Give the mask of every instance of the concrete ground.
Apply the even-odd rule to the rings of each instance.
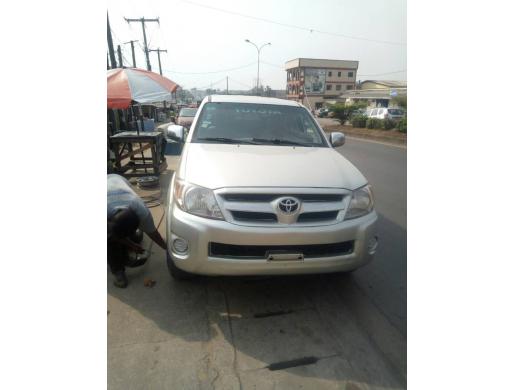
[[[188,282],[176,282],[168,275],[164,251],[157,246],[151,245],[151,257],[144,267],[127,270],[130,284],[127,289],[114,288],[110,274],[107,281],[108,369],[108,389],[382,389],[399,389],[406,387],[406,149],[348,139],[346,146],[338,149],[366,175],[374,187],[378,211],[380,215],[379,230],[381,245],[374,262],[350,275],[321,275],[290,277],[220,278],[201,278]],[[163,191],[144,191],[141,195],[157,195],[164,202],[167,186],[178,158],[168,157],[168,170],[161,178]],[[151,209],[156,223],[164,237],[164,208],[160,205]],[[143,286],[145,277],[157,281],[153,288]],[[287,368],[288,363],[300,358],[296,367]]]

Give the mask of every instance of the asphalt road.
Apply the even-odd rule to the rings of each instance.
[[[375,197],[375,207],[379,215],[378,230],[380,245],[373,262],[354,273],[354,278],[378,308],[401,333],[406,337],[406,316],[407,250],[406,222],[407,214],[407,172],[406,168],[407,148],[387,145],[374,142],[351,139],[347,139],[346,144],[338,150],[362,172],[372,186]]]
[[[377,209],[380,215],[379,232],[381,244],[374,262],[350,275],[323,275],[284,277],[235,278],[201,278],[188,282],[176,282],[168,275],[164,251],[154,246],[150,247],[151,257],[145,266],[127,270],[130,284],[127,289],[113,288],[111,276],[107,277],[108,389],[168,389],[172,388],[191,389],[403,389],[406,385],[406,149],[359,141],[350,140],[339,150],[362,171],[374,187]],[[169,158],[169,170],[162,178],[161,200],[166,199],[166,188],[177,159]],[[163,206],[150,209],[160,230],[164,235]],[[156,280],[153,288],[143,286],[146,278]]]

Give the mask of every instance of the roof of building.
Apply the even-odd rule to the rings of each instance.
[[[365,80],[360,82],[360,84],[367,82],[373,83],[385,86],[389,88],[406,88],[407,86],[407,82],[405,81],[391,80]]]
[[[285,70],[300,67],[326,68],[358,69],[359,61],[349,60],[326,59],[306,58],[297,58],[287,61],[285,64]]]
[[[340,98],[369,99],[387,99],[387,100],[392,98],[390,89],[369,89],[361,90],[361,89],[345,91],[340,96]],[[407,88],[400,88],[396,90],[398,96],[407,96]]]
[[[294,101],[290,100],[276,98],[255,96],[243,95],[211,95],[204,98],[204,100],[211,98],[211,102],[222,102],[243,103],[264,104],[279,105],[296,106],[300,106],[300,104]]]

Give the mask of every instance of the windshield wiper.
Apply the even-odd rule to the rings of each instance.
[[[234,139],[222,137],[205,137],[203,138],[198,138],[194,141],[204,141],[221,143],[238,144],[247,144],[258,145],[258,143],[251,141],[238,139]]]
[[[287,140],[274,138],[275,139],[268,139],[252,138],[252,142],[253,141],[260,143],[268,143],[278,145],[302,146],[310,147],[314,146],[311,144],[301,143],[294,141]]]

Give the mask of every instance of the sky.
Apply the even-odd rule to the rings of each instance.
[[[230,90],[245,90],[255,86],[257,77],[257,49],[244,40],[248,39],[260,46],[268,41],[272,44],[262,49],[260,57],[260,85],[268,85],[275,89],[285,89],[286,81],[285,62],[295,58],[315,58],[353,60],[359,61],[357,80],[375,79],[392,80],[406,80],[407,72],[406,0],[222,0],[122,0],[108,0],[107,4],[114,45],[121,44],[124,57],[124,65],[132,66],[132,58],[129,40],[139,40],[135,45],[137,67],[146,68],[146,63],[143,48],[143,37],[141,23],[127,23],[124,18],[159,18],[161,23],[146,23],[147,41],[150,49],[166,49],[168,53],[161,53],[163,74],[186,89],[225,88],[227,76]],[[159,72],[157,53],[150,52],[152,70]]]

